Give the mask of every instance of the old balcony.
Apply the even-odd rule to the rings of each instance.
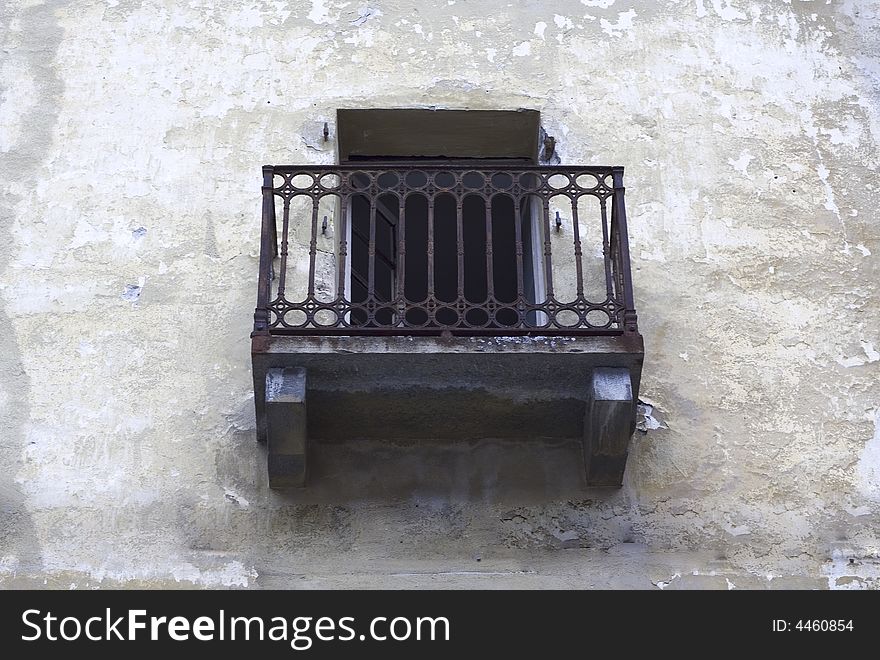
[[[531,166],[486,162],[457,165],[442,163],[363,163],[329,166],[265,166],[259,277],[252,346],[258,438],[268,443],[269,482],[275,487],[305,484],[309,442],[367,439],[396,441],[489,439],[537,442],[547,439],[581,439],[587,486],[620,486],[633,427],[644,350],[633,300],[622,167]]]

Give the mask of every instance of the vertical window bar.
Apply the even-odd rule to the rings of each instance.
[[[406,216],[405,205],[406,195],[404,191],[399,197],[397,245],[397,288],[396,295],[398,311],[398,317],[395,324],[401,324],[405,323],[405,314],[406,310],[405,295],[405,253],[406,249],[405,242]]]
[[[523,250],[521,220],[521,211],[520,206],[522,201],[521,197],[514,200],[514,214],[516,257],[517,281],[517,303],[518,325],[525,325],[526,321],[526,316],[524,294],[524,277]]]
[[[273,254],[273,258],[277,258],[279,255],[279,250],[277,228],[277,223],[273,222],[271,227],[272,231],[272,240]],[[273,206],[274,204],[274,196],[273,198]],[[274,216],[274,209],[273,211],[273,218]]]
[[[486,231],[486,269],[487,291],[487,300],[494,303],[494,279],[493,256],[492,219],[491,207],[492,203],[492,198],[484,198],[484,220]]]
[[[315,291],[315,277],[317,244],[317,237],[318,215],[319,206],[317,197],[312,197],[312,215],[310,240],[309,261],[308,292],[308,297],[313,298]],[[287,213],[285,210],[285,233],[286,231],[286,221]]]
[[[457,275],[457,304],[461,305],[465,304],[464,289],[464,249],[463,226],[463,199],[460,193],[456,195],[456,219],[457,241],[457,258],[458,262]]]
[[[617,202],[616,197],[612,197],[610,228],[610,242],[609,246],[610,258],[610,266],[612,274],[613,291],[616,302],[623,304],[621,277],[619,259],[619,243],[617,217]],[[620,320],[621,326],[623,323],[622,316]]]
[[[554,295],[552,276],[552,256],[550,227],[549,214],[549,197],[545,196],[543,202],[543,213],[544,243],[544,263],[545,273],[546,295],[547,300],[553,299]]]
[[[610,300],[614,298],[613,286],[612,281],[611,264],[612,256],[610,251],[607,212],[607,208],[606,197],[602,196],[600,200],[601,215],[603,242],[603,255],[607,298]]]
[[[436,195],[428,195],[428,202],[427,229],[427,284],[428,290],[427,295],[428,303],[433,303],[435,296],[434,285],[434,206]]]
[[[612,278],[613,292],[616,296],[619,289],[617,285],[617,261],[616,238],[616,207],[615,200],[612,196],[611,212],[609,232],[609,260],[612,273]]]
[[[289,221],[290,197],[284,197],[283,202],[283,224],[282,233],[280,271],[278,283],[278,297],[284,298],[286,282],[288,249],[289,225]]]
[[[376,217],[377,195],[370,195],[369,235],[368,244],[368,272],[367,295],[367,302],[374,301],[375,297],[375,277],[376,243]]]
[[[578,196],[571,197],[572,213],[573,238],[576,269],[576,292],[579,299],[583,298],[584,293],[583,280],[582,247],[579,233]]]
[[[350,195],[346,195],[341,198],[340,206],[339,250],[337,296],[337,300],[344,300],[347,286],[346,279],[347,247],[347,218],[350,206]]]

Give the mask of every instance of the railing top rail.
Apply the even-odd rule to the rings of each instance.
[[[584,166],[562,165],[501,165],[494,163],[488,165],[479,163],[467,164],[438,164],[434,162],[422,164],[417,162],[411,163],[396,163],[368,162],[338,165],[314,165],[310,164],[296,165],[265,165],[264,167],[280,174],[286,174],[298,172],[346,172],[392,170],[419,170],[442,171],[446,170],[463,171],[471,171],[526,172],[533,171],[566,173],[577,172],[608,175],[625,170],[623,166]]]

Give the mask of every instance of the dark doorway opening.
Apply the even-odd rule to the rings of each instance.
[[[490,327],[512,327],[517,324],[518,314],[512,307],[520,297],[517,257],[517,214],[520,222],[519,233],[523,254],[519,267],[522,271],[522,298],[528,302],[539,302],[539,269],[535,265],[541,243],[529,200],[522,200],[518,215],[515,211],[513,198],[497,194],[489,202],[479,195],[465,195],[461,207],[461,230],[459,234],[457,205],[452,195],[440,193],[431,200],[423,194],[408,194],[401,210],[398,196],[390,194],[378,196],[373,209],[366,195],[354,195],[351,204],[351,302],[361,304],[368,302],[371,282],[375,307],[374,324],[380,326],[394,325],[395,313],[394,302],[402,295],[408,303],[425,307],[407,310],[406,323],[421,326],[452,326],[459,320],[460,309],[456,309],[456,302],[478,305],[494,302],[499,307],[491,319],[485,309],[468,309],[463,312],[469,324]],[[366,311],[353,312],[353,323],[360,326],[369,323]],[[399,236],[403,234],[406,246],[401,274]],[[527,316],[528,325],[537,325],[536,313]],[[371,230],[375,247],[372,258],[369,251]],[[435,309],[432,320],[426,310],[433,305]]]
[[[445,193],[448,188],[480,189],[483,184],[466,180],[476,173],[463,173],[459,182],[451,172],[433,173],[433,191],[422,191],[429,178],[415,167],[434,169],[459,165],[502,172],[506,166],[535,165],[538,151],[539,112],[526,111],[339,110],[338,115],[340,162],[369,169],[373,166],[387,171],[373,180],[365,174],[353,174],[364,194],[353,195],[349,204],[350,252],[348,295],[351,302],[368,307],[351,312],[352,325],[442,327],[462,323],[478,327],[514,327],[523,321],[516,304],[541,300],[540,225],[531,199],[517,199],[508,194]],[[539,321],[535,312],[525,316],[528,325]],[[384,185],[382,177],[394,178],[399,184]],[[382,188],[397,191],[382,194]]]

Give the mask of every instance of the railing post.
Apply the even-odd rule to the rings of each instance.
[[[638,333],[637,316],[634,303],[634,296],[632,282],[626,214],[624,200],[623,167],[613,167],[612,172],[614,193],[614,199],[616,210],[618,249],[620,262],[619,266],[623,282],[624,322],[624,332],[629,334]]]
[[[274,238],[277,234],[275,219],[275,208],[273,184],[274,175],[273,166],[263,166],[263,173],[262,196],[263,200],[262,211],[262,223],[260,247],[257,302],[254,317],[254,329],[251,336],[270,334],[268,329],[269,323],[270,271],[277,244]]]

